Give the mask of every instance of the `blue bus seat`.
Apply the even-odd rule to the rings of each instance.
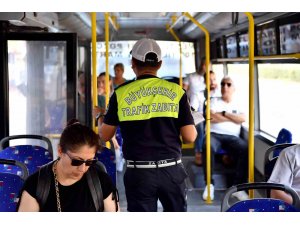
[[[269,199],[257,198],[259,199],[255,199],[247,200],[236,203],[227,210],[227,212],[298,212],[300,211],[291,205],[281,200],[277,199]]]
[[[51,143],[49,139],[45,137],[37,135],[14,135],[16,136],[11,136],[4,138],[0,141],[0,158],[17,160],[25,164],[29,170],[29,174],[31,174],[38,170],[41,166],[53,160],[53,151]],[[5,143],[10,140],[17,139],[22,139],[20,138],[36,139],[45,141],[49,147],[46,150],[44,147],[33,145],[24,145],[10,146],[3,149]],[[0,165],[0,172],[8,172],[18,174],[17,168],[9,166]]]
[[[111,146],[111,149],[108,148],[103,146],[103,148],[102,149],[97,151],[96,155],[96,159],[102,163],[105,167],[107,172],[111,178],[115,186],[116,184],[116,164],[114,147],[112,142],[110,142]]]
[[[292,143],[292,133],[288,130],[284,128],[282,128],[279,132],[276,140],[275,145],[279,144]],[[276,157],[274,156],[279,156],[280,153],[282,149],[281,150],[279,149],[275,149],[273,152],[273,156]]]
[[[14,174],[7,172],[0,172],[0,212],[15,212],[19,200],[20,192],[23,186],[25,179],[28,177],[29,173],[27,168],[25,164],[22,163],[15,160],[12,160],[0,159],[0,165],[7,165],[15,167],[19,168],[17,169],[23,171],[19,173],[17,173],[21,175]]]
[[[274,167],[278,157],[280,153],[283,149],[293,145],[295,144],[291,144],[292,142],[292,133],[288,130],[284,128],[282,128],[279,132],[274,146],[272,146],[266,151],[264,159],[264,173],[265,181],[267,181],[271,175],[272,171]]]
[[[266,152],[264,158],[264,173],[265,181],[269,181],[268,180],[270,177],[276,162],[278,158],[281,151],[286,148],[292,146],[296,144],[294,143],[288,143],[284,144],[277,144],[275,145],[270,147]],[[273,153],[276,152],[276,154]]]
[[[296,191],[289,187],[285,185],[272,183],[262,182],[257,182],[255,183],[250,183],[240,184],[232,187],[227,190],[222,201],[221,206],[221,211],[224,212],[300,212],[300,199]],[[246,191],[252,189],[260,189],[269,190],[274,189],[284,191],[291,195],[294,203],[290,204],[278,199],[268,198],[257,198],[240,201],[230,204],[230,198],[233,193],[240,191]]]
[[[284,128],[283,128],[279,131],[275,144],[279,144],[290,143],[292,142],[292,133],[288,130]]]

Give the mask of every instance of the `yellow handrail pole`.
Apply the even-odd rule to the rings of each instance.
[[[179,84],[182,88],[183,85],[182,82],[183,84],[182,79],[182,51],[181,42],[179,38],[174,31],[170,26],[168,23],[166,26],[168,31],[171,33],[175,40],[179,42],[180,57],[179,61],[180,71],[179,80]]]
[[[96,30],[96,12],[91,12],[92,31],[92,71],[92,104],[96,106],[98,105],[98,101],[97,82],[96,65],[97,65],[96,50],[97,35]],[[93,121],[92,125],[93,129],[97,134],[98,132],[96,125]]]
[[[107,107],[109,100],[110,93],[109,86],[109,13],[105,12],[107,13],[104,13],[105,17],[105,45],[106,49],[105,56],[105,67],[106,65],[105,74],[105,89],[106,93],[105,100],[105,106]]]
[[[105,98],[105,105],[106,109],[109,101],[110,92],[109,83],[109,13],[107,12],[104,13],[105,21],[105,45],[106,49],[105,56],[105,67],[106,65],[105,74],[105,89],[106,93]],[[106,147],[109,148],[110,148],[110,143],[108,142],[106,142]]]
[[[167,32],[169,32],[169,30],[173,28],[179,21],[180,23],[180,20],[185,16],[183,14],[178,17],[176,15],[172,16],[172,23],[169,27],[168,29],[167,27]]]
[[[119,26],[119,25],[116,21],[116,17],[114,16],[110,16],[109,14],[109,21],[116,32],[117,30],[118,32]]]
[[[206,82],[207,92],[206,121],[206,159],[207,163],[206,167],[207,171],[207,177],[208,197],[206,201],[206,203],[211,204],[212,202],[210,194],[211,174],[211,157],[210,136],[210,119],[211,121],[210,114],[210,76],[209,72],[210,56],[210,36],[208,30],[203,26],[188,13],[186,12],[183,14],[187,17],[202,30],[205,34],[205,40],[206,60]]]
[[[249,39],[248,43],[249,43],[248,51],[249,59],[249,124],[248,143],[248,164],[249,162],[248,169],[249,177],[248,182],[250,183],[254,182],[254,20],[252,14],[248,12],[244,12],[248,18],[249,22],[248,40]],[[251,199],[254,197],[254,191],[250,190],[249,194]]]

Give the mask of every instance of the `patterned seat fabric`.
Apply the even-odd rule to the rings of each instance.
[[[248,199],[250,200],[241,201],[236,203],[230,207],[227,211],[228,212],[300,212],[296,208],[289,204],[281,200],[275,199]]]
[[[49,151],[44,148],[40,146],[28,145],[22,145],[18,146],[8,147],[1,151],[0,152],[0,158],[11,159],[13,159],[24,163],[27,167],[29,171],[29,174],[31,174],[38,170],[40,166],[41,166],[53,160],[53,157]],[[21,171],[19,168],[9,165],[0,165],[0,172],[6,172],[15,174],[20,175]]]
[[[0,212],[14,212],[16,211],[16,207],[19,200],[19,193],[23,186],[24,180],[19,176],[15,174],[5,173],[0,173]]]

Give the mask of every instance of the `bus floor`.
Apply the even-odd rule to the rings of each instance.
[[[194,165],[194,156],[183,156],[182,160],[187,172],[189,176],[186,180],[187,184],[187,212],[220,212],[221,206],[221,202],[223,198],[226,189],[229,187],[227,183],[225,183],[226,178],[225,178],[224,173],[229,173],[227,169],[219,169],[219,167],[216,163],[216,174],[214,175],[215,183],[215,188],[214,199],[211,204],[207,204],[202,198],[202,194],[205,187],[203,172],[203,168],[198,166]],[[120,206],[122,212],[127,212],[127,205],[124,186],[123,181],[123,176],[125,171],[125,167],[123,172],[117,172],[117,187],[119,192]],[[158,204],[158,212],[164,211],[159,201]]]

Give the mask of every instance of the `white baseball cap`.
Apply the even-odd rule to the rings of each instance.
[[[157,62],[161,61],[161,50],[159,46],[155,40],[146,38],[145,38],[138,40],[134,45],[131,52],[133,58],[143,62],[149,61],[146,59],[146,55],[149,53],[153,53],[156,54],[157,58]],[[150,60],[152,61],[154,60],[149,59],[150,62]]]

